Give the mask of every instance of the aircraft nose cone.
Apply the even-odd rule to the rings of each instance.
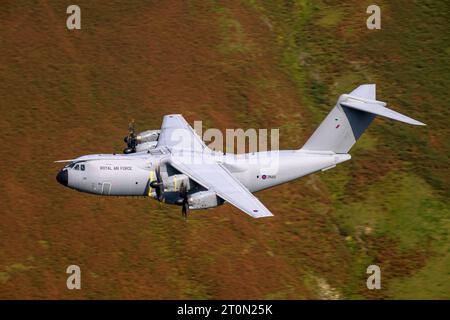
[[[61,184],[65,186],[67,186],[68,182],[68,171],[66,170],[60,170],[57,175],[56,178],[57,181]]]

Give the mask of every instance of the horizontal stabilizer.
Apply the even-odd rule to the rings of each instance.
[[[374,100],[370,101],[362,99],[358,99],[357,97],[353,97],[349,95],[343,95],[338,103],[341,105],[350,108],[385,117],[402,122],[414,125],[425,125],[425,124],[402,114],[385,107],[386,104],[383,102]]]

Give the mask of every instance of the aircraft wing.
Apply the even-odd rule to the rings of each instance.
[[[224,166],[213,161],[199,164],[189,164],[183,163],[183,158],[172,157],[170,164],[176,169],[190,177],[193,180],[207,189],[215,192],[218,196],[254,218],[268,217],[273,215],[258,199],[227,170]]]
[[[164,115],[157,147],[164,146],[168,147],[172,149],[186,149],[194,151],[202,151],[207,148],[201,138],[197,135],[193,129],[180,114]]]

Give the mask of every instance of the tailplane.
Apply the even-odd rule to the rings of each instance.
[[[347,153],[370,124],[377,115],[414,125],[425,125],[425,124],[394,111],[386,107],[386,103],[381,101],[376,100],[376,84],[365,84],[360,86],[348,94],[344,94],[340,96],[335,106],[305,144],[302,148],[303,150],[320,151],[332,151],[336,153]]]

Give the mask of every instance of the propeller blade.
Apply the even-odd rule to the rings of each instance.
[[[179,192],[180,196],[182,199],[182,216],[187,219],[187,215],[189,207],[188,201],[187,190],[187,185],[186,187],[185,183],[182,183],[180,187],[180,191]]]
[[[154,188],[157,196],[158,201],[161,197],[159,186],[157,186]]]
[[[128,125],[128,135],[124,138],[124,142],[127,144],[127,148],[125,150],[124,148],[124,153],[127,154],[136,152],[137,138],[135,134],[135,130],[134,119],[132,119],[130,123]]]
[[[128,126],[128,130],[130,135],[134,136],[135,132],[135,121],[136,120],[132,119],[129,124]]]
[[[161,163],[160,166],[159,166],[155,169],[155,173],[157,178],[158,184],[157,188],[155,190],[159,201],[161,201],[163,200],[163,196],[164,190],[163,182],[162,178],[160,174],[160,169]]]
[[[182,215],[186,220],[188,211],[188,206],[187,201],[185,202],[183,202],[182,209]]]
[[[186,198],[187,194],[187,189],[184,183],[182,183],[180,187],[180,191],[179,191],[181,199],[182,198],[183,198],[183,202]]]

